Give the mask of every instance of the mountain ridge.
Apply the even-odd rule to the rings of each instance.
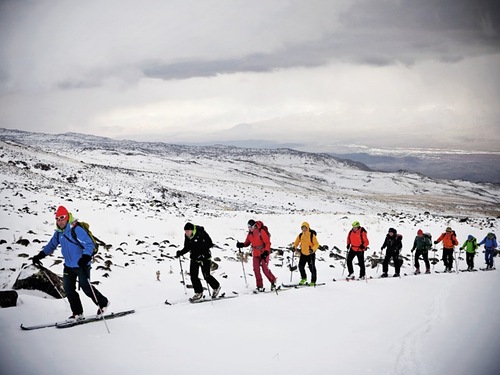
[[[488,183],[472,183],[465,181],[438,180],[402,171],[394,173],[376,172],[360,164],[348,162],[326,154],[309,153],[290,149],[245,149],[232,146],[191,146],[121,140],[75,133],[52,135],[0,129],[3,155],[0,159],[3,172],[16,176],[22,168],[27,185],[40,176],[65,189],[95,189],[108,194],[109,199],[124,198],[158,201],[164,210],[176,214],[185,209],[189,212],[232,210],[249,210],[272,213],[317,212],[362,212],[364,206],[377,207],[382,212],[391,208],[391,202],[396,202],[414,211],[434,210],[464,215],[471,210],[498,216],[500,198],[499,187]],[[325,202],[320,208],[313,201]],[[13,145],[23,146],[17,150]]]

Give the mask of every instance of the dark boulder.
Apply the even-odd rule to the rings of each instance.
[[[13,286],[13,289],[18,290],[22,289],[33,290],[38,290],[48,294],[53,297],[59,299],[65,297],[62,280],[63,279],[44,267],[39,269],[32,265],[29,265],[22,269],[16,281]]]
[[[13,307],[17,305],[17,301],[18,295],[16,291],[12,290],[0,290],[0,307],[5,308],[9,307]]]

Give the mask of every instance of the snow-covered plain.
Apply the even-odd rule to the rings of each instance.
[[[404,274],[412,274],[410,247],[419,227],[436,237],[449,225],[455,229],[461,244],[470,233],[481,240],[490,230],[498,234],[500,208],[500,190],[497,185],[435,180],[416,175],[367,172],[323,156],[299,153],[290,150],[260,151],[220,147],[194,148],[114,141],[78,135],[53,136],[2,130],[0,140],[1,208],[0,221],[0,265],[0,288],[10,289],[21,270],[39,250],[53,233],[53,214],[57,205],[64,204],[75,216],[90,223],[94,233],[112,246],[93,267],[92,279],[100,282],[98,289],[112,301],[111,312],[133,308],[137,313],[107,322],[109,334],[103,321],[67,329],[48,328],[36,331],[21,331],[19,326],[61,320],[71,314],[67,300],[54,299],[40,292],[19,290],[18,307],[0,309],[0,357],[2,374],[99,374],[104,373],[191,374],[498,374],[500,306],[498,299],[499,271],[424,275],[378,280],[382,268],[367,267],[368,281],[347,282],[339,255],[345,256],[345,239],[352,222],[358,219],[367,230],[371,244],[367,256],[378,252],[389,227],[396,227],[403,237]],[[298,273],[288,270],[291,253],[285,249],[292,243],[305,220],[318,232],[319,242],[329,248],[318,252],[318,279],[324,286],[255,295],[251,293],[255,285],[250,262],[243,264],[236,259],[235,241],[244,239],[249,218],[264,220],[272,234],[271,268],[281,282],[298,281]],[[238,298],[193,305],[186,302],[193,290],[182,287],[179,261],[171,257],[183,242],[183,226],[187,220],[205,227],[217,245],[212,254],[219,267],[214,273],[226,294],[239,294]],[[61,275],[60,252],[56,251],[55,256],[44,259],[44,266]],[[95,307],[87,297],[81,295],[87,315],[95,313]],[[484,266],[482,250],[475,258],[476,268]],[[112,260],[111,270],[97,269],[106,260]],[[27,248],[15,242],[20,238],[31,240]],[[441,260],[432,269],[440,272],[443,268]],[[466,268],[464,259],[459,259],[459,268]],[[243,266],[249,286],[244,284]],[[165,299],[178,304],[165,305]]]

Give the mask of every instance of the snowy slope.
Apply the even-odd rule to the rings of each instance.
[[[500,347],[495,328],[499,327],[500,305],[497,300],[498,271],[451,274],[433,274],[381,280],[377,268],[368,268],[369,282],[345,282],[342,262],[334,257],[345,253],[345,238],[353,220],[359,220],[368,231],[371,244],[367,256],[378,254],[388,227],[395,227],[404,237],[404,273],[412,274],[410,247],[418,227],[438,236],[448,224],[455,229],[461,244],[470,233],[481,239],[490,231],[498,233],[500,192],[496,185],[430,179],[417,175],[376,173],[345,164],[331,157],[286,150],[256,150],[227,147],[191,147],[122,141],[75,134],[57,136],[2,130],[0,134],[0,206],[0,260],[0,288],[10,289],[21,269],[52,235],[54,208],[63,203],[80,219],[90,222],[94,233],[113,246],[93,267],[92,277],[112,302],[112,311],[135,308],[136,314],[107,322],[111,335],[102,322],[64,330],[52,328],[29,332],[20,331],[19,326],[63,319],[71,314],[68,302],[21,290],[18,307],[0,310],[2,374],[49,374],[69,372],[76,374],[114,373],[237,374],[332,374],[494,374],[499,365],[495,354]],[[263,219],[271,230],[274,250],[285,250],[299,232],[301,222],[307,220],[318,233],[319,242],[329,248],[318,252],[318,278],[326,286],[251,296],[254,281],[251,263],[243,263],[249,286],[245,286],[242,263],[236,260],[235,241],[244,239],[247,219]],[[186,301],[193,291],[182,286],[179,261],[171,257],[183,243],[183,226],[187,219],[204,226],[217,244],[212,253],[220,268],[213,273],[227,294],[239,294],[239,298],[196,305],[181,303],[167,307],[163,301]],[[274,251],[270,265],[280,281],[298,280],[299,275],[288,270],[291,252]],[[52,265],[61,255],[59,251],[44,260],[44,265],[60,275],[62,264]],[[94,314],[95,306],[83,295],[86,314]],[[483,267],[482,251],[475,258],[476,268]],[[15,243],[20,237],[31,241],[27,247]],[[113,261],[109,270],[101,269],[105,259]],[[433,268],[437,271],[444,269],[441,260]],[[161,271],[161,281],[156,280],[156,271]],[[458,268],[466,268],[461,258]]]

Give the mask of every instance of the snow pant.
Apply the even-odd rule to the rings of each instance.
[[[71,308],[73,315],[79,315],[83,314],[83,307],[78,293],[76,290],[76,282],[78,278],[79,286],[83,291],[99,308],[106,307],[108,303],[108,299],[101,294],[94,286],[89,283],[90,275],[90,265],[85,269],[79,267],[77,268],[71,268],[64,265],[63,276],[63,286]]]
[[[495,251],[494,248],[486,248],[485,251],[485,261],[487,266],[492,267],[493,267],[493,260]]]
[[[425,263],[426,269],[430,269],[430,263],[428,257],[428,250],[416,250],[415,254],[415,258],[414,265],[416,269],[419,269],[420,268],[419,261],[420,256],[422,256],[424,263]]]
[[[355,256],[356,258],[357,256],[359,266],[360,268],[360,273],[359,277],[361,278],[365,276],[364,252],[365,251],[355,251],[351,249],[348,254],[347,259],[348,272],[350,274],[354,273],[353,265],[352,262]]]
[[[266,259],[261,259],[260,256],[253,256],[253,270],[255,275],[256,281],[256,287],[259,288],[263,287],[263,279],[260,271],[261,269],[266,277],[270,283],[275,283],[276,278],[270,270],[268,266],[269,262],[269,256],[266,257]]]
[[[466,262],[468,267],[473,269],[474,267],[474,261],[475,253],[472,253],[466,252]]]
[[[315,253],[309,255],[305,255],[301,253],[298,266],[301,277],[301,279],[307,279],[307,277],[305,269],[305,265],[307,264],[311,273],[311,281],[312,283],[316,283],[317,279],[317,273],[315,265]]]
[[[217,289],[221,284],[210,274],[211,268],[211,259],[199,261],[191,259],[190,264],[190,277],[193,287],[195,293],[203,293],[203,287],[201,281],[199,277],[199,271],[201,267],[202,274],[204,278],[208,284],[212,289]]]
[[[443,258],[442,258],[444,265],[446,269],[452,269],[453,267],[453,262],[454,258],[453,255],[454,249],[451,249],[443,248]]]
[[[396,275],[400,273],[400,269],[399,252],[398,250],[387,250],[383,263],[383,273],[387,273],[388,271],[389,263],[391,259],[392,258],[394,265]]]

